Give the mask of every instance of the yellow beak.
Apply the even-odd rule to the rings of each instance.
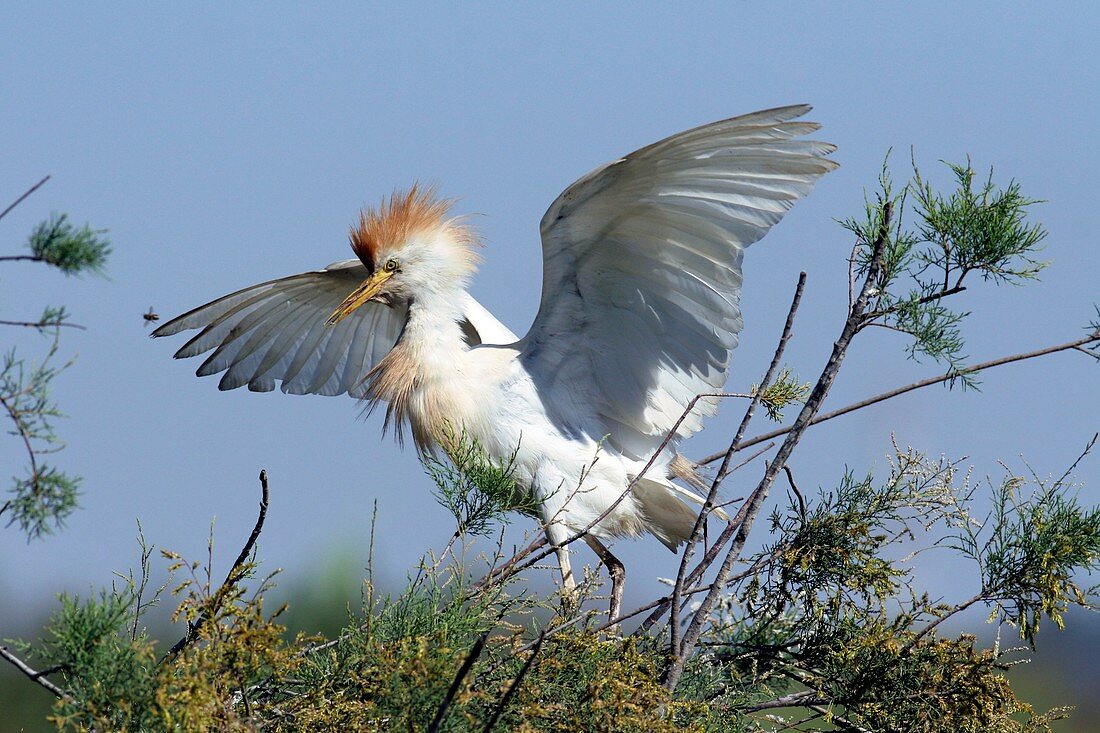
[[[327,320],[326,324],[330,326],[335,325],[355,310],[378,295],[386,281],[393,275],[392,271],[378,270],[366,280],[341,303]]]

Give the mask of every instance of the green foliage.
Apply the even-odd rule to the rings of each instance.
[[[1033,475],[1034,488],[1028,493],[1028,480],[1008,473],[993,490],[993,511],[983,523],[969,522],[961,525],[952,547],[979,564],[982,578],[981,595],[992,600],[994,604],[990,619],[1016,625],[1022,638],[1032,645],[1044,614],[1059,627],[1063,628],[1063,617],[1070,605],[1088,606],[1090,596],[1096,596],[1098,586],[1082,589],[1076,579],[1078,573],[1100,571],[1100,508],[1082,507],[1063,477],[1051,483]],[[1085,453],[1091,450],[1097,439],[1095,435]]]
[[[783,368],[775,378],[767,387],[760,396],[760,403],[764,406],[769,418],[778,422],[783,420],[783,409],[791,404],[804,402],[810,391],[810,383],[800,383],[788,368]],[[759,384],[754,384],[750,390],[750,395],[755,395],[759,390]]]
[[[519,490],[513,478],[516,450],[507,461],[494,461],[479,442],[463,432],[457,435],[449,435],[445,441],[445,456],[428,453],[423,460],[425,470],[436,486],[434,496],[441,505],[454,515],[457,527],[456,538],[467,534],[484,536],[492,533],[494,525],[501,523],[508,512],[516,512],[534,517],[538,516],[538,503],[535,497]]]
[[[142,615],[161,595],[144,600],[151,550],[143,544],[141,575],[83,602],[65,597],[37,652],[69,696],[56,704],[55,721],[67,730],[425,730],[437,717],[462,665],[471,662],[442,714],[439,731],[479,730],[496,718],[495,731],[594,730],[718,733],[841,729],[1015,733],[1044,733],[1065,711],[1040,714],[1016,697],[1005,675],[1012,652],[982,648],[971,635],[943,636],[938,624],[977,603],[997,609],[1026,595],[1031,610],[1057,619],[1067,604],[1086,603],[1089,591],[1073,590],[1072,573],[1096,570],[1100,522],[1071,499],[1064,477],[1022,498],[1023,478],[1013,476],[995,496],[999,509],[982,525],[971,517],[975,491],[956,463],[897,447],[887,477],[843,475],[835,488],[822,490],[813,503],[798,496],[772,515],[773,543],[748,561],[751,570],[736,577],[675,692],[659,684],[669,660],[660,634],[606,639],[598,630],[591,579],[569,603],[525,591],[523,576],[491,580],[474,569],[500,565],[500,553],[466,562],[464,552],[422,563],[401,593],[381,596],[368,579],[360,608],[334,638],[286,636],[279,620],[285,609],[263,611],[272,576],[256,580],[253,565],[227,586],[212,587],[213,570],[164,551],[176,575],[177,621],[211,618],[179,654],[165,657],[141,626]],[[996,536],[970,555],[981,564],[982,588],[975,598],[960,604],[934,604],[913,589],[910,562],[916,547],[959,547],[961,537]],[[580,617],[554,615],[580,606]],[[1004,557],[1024,557],[1006,569]]]
[[[808,511],[799,501],[772,515],[774,542],[751,560],[755,571],[736,582],[717,616],[708,640],[709,655],[700,655],[687,685],[711,701],[745,711],[767,706],[787,695],[812,711],[815,698],[833,720],[874,731],[1043,731],[1059,715],[1041,716],[1016,697],[1003,673],[1009,664],[1005,652],[978,648],[974,636],[942,637],[935,632],[941,622],[975,604],[991,606],[996,619],[1019,623],[1019,616],[997,611],[1027,593],[1032,611],[1058,618],[1068,604],[1086,604],[1088,594],[1072,585],[1071,574],[1098,570],[1096,512],[1082,510],[1062,489],[1046,487],[1031,499],[1013,504],[1020,521],[991,520],[1000,539],[978,556],[982,576],[1004,578],[997,586],[986,581],[975,597],[955,605],[934,604],[914,590],[908,561],[924,547],[958,547],[957,531],[979,535],[983,530],[970,515],[974,492],[966,480],[956,486],[956,464],[945,460],[931,461],[911,449],[898,449],[886,481],[844,475],[836,489],[824,491]],[[1030,552],[1031,561],[1012,563],[1008,583],[999,546],[1019,547],[1023,542],[1047,549]],[[1056,550],[1041,537],[1030,538],[1037,528],[1034,515],[1042,515],[1051,537],[1060,537]],[[1018,487],[1024,479],[1013,477],[1009,483]],[[795,730],[817,729],[808,723]]]
[[[0,516],[8,512],[7,525],[15,524],[30,538],[37,538],[60,527],[77,506],[80,478],[64,472],[46,461],[45,457],[62,449],[64,444],[55,433],[54,420],[62,416],[50,393],[51,382],[68,364],[56,368],[51,364],[58,348],[56,329],[53,342],[44,360],[36,365],[29,365],[12,350],[5,354],[0,365],[0,404],[13,424],[8,433],[19,438],[25,449],[28,463],[26,475],[14,477],[8,497],[0,508]]]
[[[966,370],[961,324],[968,313],[951,309],[942,300],[965,290],[964,282],[973,272],[992,282],[1019,284],[1035,279],[1047,263],[1034,258],[1047,234],[1041,225],[1026,220],[1032,206],[1040,201],[1025,197],[1014,180],[1002,189],[994,183],[992,168],[984,183],[975,188],[975,172],[968,160],[966,165],[946,164],[955,178],[956,189],[947,195],[938,193],[913,162],[913,178],[897,193],[885,163],[874,198],[867,199],[864,218],[843,220],[842,225],[858,237],[853,257],[853,276],[866,274],[874,241],[885,235],[883,266],[873,290],[869,312],[862,326],[880,326],[908,334],[913,340],[906,349],[911,359],[926,356],[950,366],[962,387],[977,387],[975,377]],[[915,230],[907,229],[905,219],[910,212],[916,219]]]
[[[52,339],[46,355],[38,364],[31,364],[18,357],[14,349],[7,352],[0,367],[0,406],[12,423],[8,433],[20,439],[27,458],[26,475],[15,476],[7,497],[0,506],[0,518],[7,514],[6,526],[16,525],[30,539],[38,538],[60,527],[77,506],[80,478],[62,470],[44,460],[46,456],[65,447],[55,432],[54,421],[63,416],[50,394],[51,382],[72,363],[58,367],[51,365],[57,354],[61,328],[68,325],[68,313],[64,307],[46,306],[40,318],[33,322],[1,322],[9,326],[31,326]],[[31,255],[0,256],[0,260],[32,260],[47,263],[68,275],[86,272],[101,273],[112,248],[101,230],[93,230],[87,224],[79,228],[72,227],[65,214],[55,214],[35,228],[27,242]]]
[[[930,182],[923,179],[915,165],[911,190],[916,201],[921,240],[935,246],[913,252],[916,262],[926,265],[949,282],[953,280],[957,286],[969,272],[978,272],[984,279],[1015,284],[1034,279],[1047,264],[1032,257],[1047,234],[1041,225],[1027,222],[1028,207],[1040,201],[1022,196],[1018,182],[1011,181],[1003,190],[994,184],[992,168],[984,183],[976,191],[974,187],[975,173],[968,159],[966,166],[947,163],[955,177],[958,188],[948,196],[937,193]]]
[[[141,729],[155,718],[155,659],[152,646],[142,634],[132,639],[129,634],[133,599],[128,590],[123,592],[105,591],[82,601],[76,597],[62,596],[60,608],[47,630],[41,653],[44,658],[61,666],[73,703],[61,701],[56,710],[58,724],[75,729],[96,727],[105,730]]]
[[[107,230],[94,230],[87,224],[77,228],[70,223],[66,214],[52,214],[50,219],[39,224],[30,236],[27,245],[35,259],[42,261],[59,269],[67,275],[89,272],[101,274],[111,251],[109,240],[102,236]]]

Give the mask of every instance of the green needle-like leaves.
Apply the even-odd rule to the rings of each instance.
[[[86,272],[101,274],[111,250],[109,240],[102,236],[107,230],[94,230],[87,224],[77,228],[70,224],[66,214],[53,214],[49,220],[39,224],[29,238],[28,245],[33,257],[56,267],[68,275]]]
[[[965,341],[960,326],[969,313],[951,308],[944,301],[966,289],[969,275],[976,274],[988,282],[1019,284],[1035,279],[1047,263],[1034,258],[1047,234],[1042,225],[1027,220],[1032,206],[1040,201],[1024,196],[1014,180],[1002,189],[994,182],[992,169],[982,185],[975,187],[975,172],[968,160],[966,165],[947,164],[954,177],[955,189],[946,194],[938,192],[913,163],[913,178],[897,193],[885,163],[874,198],[867,199],[864,219],[847,219],[840,223],[858,237],[853,257],[854,274],[865,275],[872,243],[883,225],[887,204],[893,208],[896,225],[889,230],[879,280],[873,294],[872,305],[861,327],[878,326],[908,334],[913,339],[906,349],[911,359],[925,356],[948,365],[959,377],[948,384],[958,381],[964,388],[978,386],[975,377],[966,371]],[[912,229],[906,224],[906,219],[916,219]]]

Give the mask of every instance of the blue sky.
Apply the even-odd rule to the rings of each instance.
[[[955,302],[970,311],[968,351],[976,361],[1076,338],[1098,299],[1096,175],[1100,162],[1093,129],[1100,115],[1095,35],[1100,13],[1091,3],[1056,12],[1022,4],[713,4],[700,7],[613,4],[495,5],[206,5],[30,3],[6,9],[6,42],[0,49],[0,125],[5,139],[0,190],[4,205],[48,172],[52,181],[0,223],[0,254],[17,252],[34,224],[55,210],[108,229],[115,249],[106,278],[65,278],[40,266],[12,263],[0,268],[0,318],[36,316],[45,303],[65,303],[87,331],[66,333],[62,351],[80,358],[58,382],[56,396],[70,417],[59,426],[69,446],[56,462],[84,476],[83,506],[57,536],[28,544],[15,529],[0,531],[0,619],[24,619],[63,590],[86,591],[136,563],[136,518],[154,543],[201,558],[210,521],[217,517],[216,564],[225,569],[254,522],[259,468],[269,470],[274,498],[259,556],[292,583],[308,579],[335,552],[364,566],[373,501],[378,500],[377,571],[399,579],[427,547],[440,547],[453,529],[411,450],[400,451],[350,399],[217,392],[216,380],[193,377],[198,362],[172,362],[175,342],[150,341],[140,315],[151,305],[166,318],[243,286],[351,257],[345,234],[360,207],[416,180],[436,183],[473,217],[487,244],[472,293],[514,330],[524,333],[538,306],[541,261],[536,222],[554,197],[575,178],[610,159],[686,127],[766,107],[809,101],[842,166],[747,256],[743,304],[746,326],[728,387],[745,390],[766,368],[799,270],[810,275],[788,362],[804,378],[816,377],[844,317],[849,236],[832,220],[856,214],[890,147],[898,179],[905,179],[910,145],[926,171],[946,182],[935,161],[971,159],[1047,202],[1036,210],[1048,229],[1049,270],[1030,288],[974,287]],[[976,476],[999,476],[998,458],[1021,470],[1023,456],[1039,474],[1061,473],[1097,428],[1096,370],[1083,354],[1066,353],[988,373],[981,394],[932,388],[814,429],[791,462],[804,488],[834,485],[846,467],[883,470],[891,441],[973,462]],[[858,339],[827,408],[941,371],[905,359],[902,340],[882,331]],[[617,543],[629,570],[627,606],[660,592],[653,577],[675,574],[675,558],[654,540]],[[703,456],[727,442],[740,411],[730,404],[684,452]],[[928,581],[949,596],[975,580],[971,569],[930,558]],[[0,440],[0,475],[21,470],[19,444]],[[1100,498],[1095,457],[1079,470],[1085,498]],[[46,345],[32,334],[0,332],[27,356]],[[752,472],[728,486],[736,497],[759,475]]]

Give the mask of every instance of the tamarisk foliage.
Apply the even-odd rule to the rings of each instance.
[[[448,447],[446,457],[429,454],[424,457],[425,470],[436,486],[435,499],[454,516],[456,523],[456,538],[466,534],[486,536],[490,534],[509,512],[517,512],[532,517],[538,517],[538,503],[535,498],[519,492],[512,477],[515,460],[515,452],[508,461],[495,462],[477,440],[460,431],[457,435],[446,434],[444,441]]]
[[[863,325],[883,326],[912,336],[907,352],[913,358],[923,355],[948,364],[963,388],[978,384],[964,366],[964,341],[960,325],[968,313],[951,309],[944,300],[967,289],[968,276],[998,283],[1021,284],[1035,279],[1048,263],[1034,259],[1047,233],[1040,224],[1027,221],[1028,207],[1040,202],[1024,196],[1015,180],[1003,188],[994,183],[992,168],[983,184],[975,188],[975,171],[968,160],[967,165],[947,164],[956,179],[957,189],[946,196],[936,191],[913,162],[913,180],[896,193],[888,168],[884,165],[875,197],[867,201],[864,219],[847,218],[841,224],[857,237],[853,275],[866,276],[876,235],[885,228],[886,236],[880,268],[872,285],[870,310]],[[917,220],[913,230],[905,226],[910,205]],[[885,220],[888,203],[896,214],[890,227]]]
[[[849,311],[820,377],[804,384],[781,364],[806,276],[801,278],[779,346],[765,377],[744,392],[721,395],[750,402],[729,450],[699,462],[721,461],[702,512],[712,510],[722,481],[774,447],[773,443],[735,463],[735,453],[782,436],[758,484],[742,504],[724,507],[731,519],[719,533],[693,532],[670,592],[614,619],[605,618],[599,574],[586,570],[574,596],[535,593],[528,582],[551,551],[540,533],[523,549],[505,552],[502,539],[479,554],[472,536],[491,536],[511,513],[533,514],[534,506],[515,488],[511,462],[496,463],[461,432],[426,463],[439,502],[455,516],[456,528],[439,554],[428,552],[395,595],[378,590],[371,565],[360,599],[335,637],[287,636],[281,622],[288,610],[264,608],[274,575],[260,576],[254,551],[268,504],[266,474],[258,523],[219,587],[213,570],[166,551],[170,571],[184,579],[146,596],[151,550],[142,542],[140,572],[116,588],[80,600],[66,596],[39,643],[0,649],[0,655],[55,696],[54,722],[68,730],[629,731],[728,733],[835,730],[881,733],[1044,733],[1070,709],[1042,711],[1016,696],[1006,672],[1032,649],[1041,623],[1063,624],[1069,608],[1095,604],[1098,588],[1083,581],[1100,568],[1100,509],[1081,503],[1074,478],[1098,440],[1083,435],[1081,457],[1057,477],[1002,465],[987,476],[949,456],[932,457],[895,440],[884,471],[863,473],[839,466],[835,475],[813,477],[814,494],[787,464],[805,431],[818,422],[936,383],[975,385],[980,370],[1062,351],[1097,359],[1100,324],[1091,323],[1084,337],[1031,352],[970,364],[965,356],[964,313],[948,309],[949,298],[981,279],[993,285],[1032,281],[1044,265],[1035,256],[1046,233],[1027,218],[1033,202],[1014,184],[978,183],[970,165],[950,167],[957,187],[946,195],[935,190],[918,172],[897,192],[886,169],[862,219],[842,222],[853,235]],[[946,363],[949,372],[819,415],[849,346],[875,326],[903,332],[911,339],[907,354]],[[950,554],[974,590],[965,600],[944,600],[945,588],[920,588],[916,571],[928,550]],[[171,588],[179,601],[175,617],[187,630],[168,653],[144,629],[144,615]],[[788,406],[801,405],[791,426],[745,438],[758,404],[777,423]],[[949,633],[948,619],[979,625],[983,616],[997,626],[997,641],[988,647],[974,634]],[[747,549],[758,516],[769,532],[760,550]],[[1001,648],[1001,634],[1019,636],[1023,648]],[[778,480],[788,496],[764,507]],[[631,624],[635,631],[625,638],[608,632]]]
[[[7,350],[0,359],[0,407],[10,423],[8,432],[22,442],[27,462],[26,475],[14,475],[12,485],[0,506],[0,519],[5,519],[8,526],[15,525],[30,538],[37,538],[58,528],[77,506],[80,478],[56,467],[46,458],[64,447],[54,428],[55,420],[63,416],[50,394],[52,381],[73,362],[56,365],[60,336],[63,327],[80,327],[69,322],[65,307],[46,306],[38,320],[0,320],[0,326],[33,328],[51,340],[45,355],[35,363],[18,356],[14,348]],[[0,255],[0,261],[27,261],[44,263],[68,275],[102,272],[111,249],[103,230],[93,230],[87,225],[75,228],[64,214],[55,214],[35,228],[26,242],[29,255]],[[48,175],[0,213],[1,219],[49,179]]]

